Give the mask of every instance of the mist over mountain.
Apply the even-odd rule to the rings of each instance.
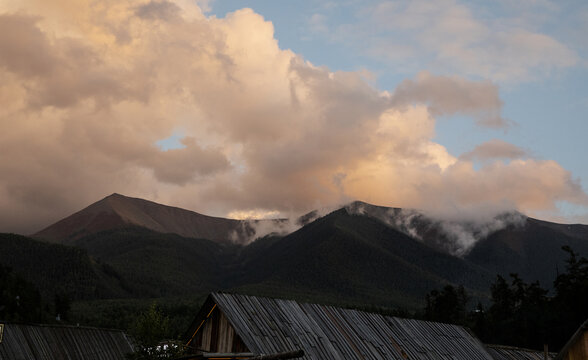
[[[478,241],[484,239],[490,234],[508,227],[524,227],[527,217],[517,211],[502,212],[495,215],[477,216],[469,215],[462,218],[454,216],[444,217],[437,214],[433,215],[413,209],[392,208],[377,206],[357,201],[344,206],[349,213],[374,217],[392,227],[439,250],[458,256],[464,256],[475,246]]]

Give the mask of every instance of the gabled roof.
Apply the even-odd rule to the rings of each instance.
[[[302,349],[306,355],[302,359],[432,359],[472,360],[476,359],[493,360],[484,345],[467,330],[460,326],[416,320],[404,319],[360,311],[313,304],[300,304],[294,301],[221,293],[213,293],[209,297],[187,336],[189,340],[206,319],[203,315],[210,312],[215,304],[222,311],[250,351],[256,355],[277,353]]]
[[[87,327],[52,325],[31,325],[4,323],[3,335],[0,344],[0,360],[26,360],[30,359],[39,360],[67,359],[112,360],[124,360],[126,354],[134,351],[133,345],[125,333],[119,330],[102,329]]]

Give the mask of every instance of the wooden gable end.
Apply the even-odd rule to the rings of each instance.
[[[218,306],[214,304],[205,318],[201,319],[188,344],[190,348],[200,351],[214,353],[245,353],[250,351],[236,332],[229,320]]]
[[[564,359],[569,360],[583,360],[588,359],[588,330],[584,330],[577,338],[575,342],[571,345]]]
[[[562,348],[560,352],[555,359],[558,360],[583,360],[588,359],[588,318],[578,329],[570,339],[566,345]]]

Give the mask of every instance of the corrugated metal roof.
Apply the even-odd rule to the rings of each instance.
[[[460,326],[409,319],[403,319],[360,311],[313,304],[300,304],[294,301],[221,293],[215,293],[210,296],[227,317],[250,351],[256,354],[269,354],[302,349],[305,353],[304,359],[432,359],[473,360],[477,359],[492,360],[484,345],[467,330]]]
[[[525,349],[514,347],[498,345],[486,345],[488,352],[493,356],[495,360],[545,360],[545,353],[540,351]],[[554,359],[556,355],[555,353],[548,353],[548,359]]]
[[[120,360],[125,359],[125,354],[135,351],[130,340],[125,333],[119,330],[114,330],[85,327],[50,325],[30,325],[5,323],[2,340],[0,344],[0,360],[72,360],[81,359]]]

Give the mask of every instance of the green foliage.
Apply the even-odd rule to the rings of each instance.
[[[169,319],[170,332],[168,338],[178,338],[186,331],[208,294],[203,294],[199,296],[196,295],[188,297],[182,297],[150,299],[118,299],[100,300],[77,302],[72,303],[70,314],[70,322],[105,328],[112,328],[129,330],[134,325],[137,318],[148,311],[153,301],[157,301],[159,311],[164,312]]]
[[[179,342],[167,340],[170,336],[170,319],[162,313],[154,301],[148,310],[139,315],[133,325],[129,330],[130,335],[134,338],[137,348],[136,353],[129,355],[128,359],[172,359],[184,353],[184,349]]]
[[[510,285],[502,276],[497,276],[497,281],[491,286],[492,300],[492,305],[489,309],[490,332],[493,336],[493,343],[540,349],[548,339],[550,322],[548,318],[550,305],[546,290],[540,287],[539,283],[535,282],[530,284],[525,283],[517,274],[511,274]]]
[[[581,257],[568,247],[562,247],[568,255],[566,272],[559,274],[554,282],[555,296],[548,297],[548,290],[542,288],[538,282],[527,283],[520,278],[518,274],[511,274],[509,280],[499,275],[491,286],[491,305],[486,312],[481,303],[463,319],[464,301],[467,297],[464,292],[447,285],[441,292],[435,290],[427,295],[427,306],[425,310],[425,317],[431,320],[449,322],[469,326],[483,342],[542,350],[544,344],[548,344],[550,349],[555,350],[561,348],[588,316],[588,259]]]
[[[39,290],[44,299],[49,301],[59,294],[61,296],[66,295],[73,300],[91,299],[113,297],[124,297],[130,295],[120,285],[120,281],[114,276],[105,272],[102,266],[90,257],[84,249],[56,244],[51,244],[14,234],[0,234],[0,263],[11,267],[13,271],[29,281]]]
[[[162,340],[163,340],[169,336],[169,318],[162,313],[157,307],[157,305],[154,301],[147,311],[139,315],[130,330],[130,333],[141,347],[154,347]]]
[[[86,250],[94,258],[108,265],[104,270],[108,273],[119,274],[119,281],[135,298],[155,298],[181,296],[189,294],[210,292],[217,289],[219,285],[225,281],[224,277],[227,273],[224,267],[230,262],[226,259],[233,254],[231,246],[223,246],[209,240],[186,238],[173,234],[163,234],[139,227],[130,227],[101,232],[76,240],[75,245]]]
[[[71,306],[71,300],[67,294],[60,293],[55,295],[54,301],[54,305],[56,317],[62,320],[67,321],[69,317],[69,313]]]
[[[566,272],[558,275],[554,283],[556,291],[556,295],[553,300],[554,307],[557,312],[557,317],[562,320],[553,326],[553,335],[557,337],[560,342],[564,342],[566,339],[561,337],[561,334],[572,334],[588,317],[588,259],[581,257],[569,247],[566,246],[562,249],[568,254],[568,258],[566,268]]]
[[[428,320],[447,323],[458,324],[466,324],[466,306],[468,301],[468,297],[463,286],[460,286],[456,288],[451,285],[446,285],[442,291],[432,290],[426,297],[425,318]]]
[[[18,322],[38,322],[43,320],[47,317],[43,310],[41,298],[39,291],[31,284],[16,274],[14,274],[10,268],[0,265],[0,319]]]

